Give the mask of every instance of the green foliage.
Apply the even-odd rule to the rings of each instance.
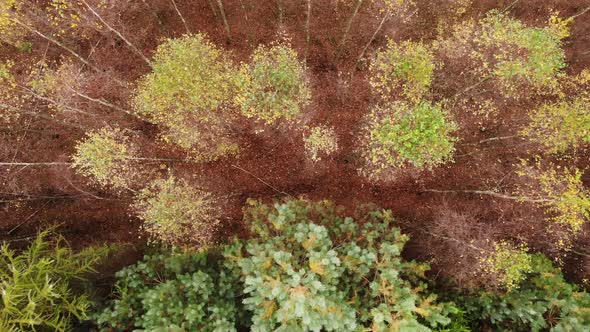
[[[423,44],[418,42],[404,41],[396,44],[393,40],[389,40],[386,49],[377,53],[376,57],[370,66],[370,84],[379,96],[384,100],[391,100],[400,90],[404,97],[413,102],[417,102],[427,93],[431,83],[435,66],[433,60],[433,53]]]
[[[129,139],[121,129],[105,127],[99,130],[88,133],[86,138],[76,144],[76,151],[73,157],[73,166],[77,172],[92,179],[94,182],[103,187],[111,187],[114,189],[122,189],[129,188],[133,181],[135,173],[132,164],[133,158],[136,158],[136,148],[130,144]]]
[[[262,121],[266,124],[274,124],[281,119],[289,121],[293,121],[310,102],[311,92],[307,84],[305,75],[304,64],[298,60],[296,51],[287,45],[275,44],[269,47],[261,45],[253,53],[251,63],[247,65],[243,65],[241,69],[241,79],[239,92],[235,98],[235,103],[246,117]]]
[[[359,214],[360,218],[356,221],[349,217],[340,217],[334,205],[327,201],[315,203],[304,200],[295,200],[282,204],[266,205],[250,200],[244,214],[254,236],[244,244],[237,242],[226,249],[225,257],[228,262],[233,262],[240,268],[244,278],[246,298],[243,303],[253,314],[252,331],[382,331],[386,330],[415,331],[429,331],[431,327],[443,326],[451,322],[447,316],[456,309],[448,303],[437,303],[435,294],[426,292],[426,285],[422,282],[427,265],[404,261],[400,255],[408,238],[397,228],[392,226],[393,218],[389,210],[375,210]]]
[[[539,163],[531,165],[522,160],[518,174],[524,179],[530,181],[526,185],[519,189],[520,193],[525,201],[529,199],[539,200],[539,204],[545,207],[551,216],[547,219],[550,221],[568,228],[575,233],[579,232],[584,224],[590,217],[590,196],[582,181],[582,172],[575,168],[571,168],[556,166],[550,163],[547,167],[541,167]]]
[[[502,240],[501,242],[494,243],[494,251],[487,256],[482,258],[481,264],[485,273],[491,274],[497,276],[500,286],[509,292],[518,289],[520,283],[526,278],[526,274],[531,272],[531,257],[527,252],[528,250],[526,246],[522,245],[515,246]]]
[[[224,50],[216,47],[201,34],[186,35],[181,38],[167,40],[157,48],[152,64],[152,72],[145,76],[139,84],[134,101],[138,113],[153,122],[164,126],[167,130],[163,135],[164,141],[173,143],[188,151],[196,161],[209,161],[237,153],[238,147],[228,126],[231,116],[227,109],[227,97],[232,95],[236,85],[236,73]]]
[[[51,231],[45,231],[40,233],[27,249],[20,253],[10,249],[7,243],[3,243],[1,247],[0,274],[0,291],[2,298],[0,305],[0,330],[7,331],[39,330],[68,331],[73,320],[88,320],[88,314],[91,303],[86,295],[77,295],[72,288],[72,284],[88,273],[94,271],[93,267],[107,252],[105,248],[89,249],[75,254],[62,237],[56,236],[51,240]]]
[[[424,101],[414,105],[403,102],[396,102],[388,103],[382,106],[375,106],[370,114],[366,119],[366,126],[364,130],[364,137],[367,141],[363,152],[367,165],[367,174],[376,175],[388,168],[409,165],[422,169],[436,166],[450,160],[454,149],[455,138],[450,133],[457,129],[455,123],[448,119],[448,114],[438,105]]]
[[[213,235],[220,223],[219,218],[220,212],[212,195],[204,191],[192,187],[184,181],[171,177],[165,180],[160,179],[156,180],[138,194],[134,208],[143,222],[143,227],[153,239],[172,245],[177,245],[194,243],[204,245],[211,243]]]
[[[321,160],[321,156],[327,156],[337,151],[338,149],[338,139],[333,127],[317,126],[309,129],[308,135],[304,137],[304,142],[306,153],[313,162]]]
[[[499,86],[501,91],[505,96],[518,97],[525,86],[536,88],[540,91],[544,89],[549,91],[557,88],[557,79],[560,72],[565,66],[565,54],[561,47],[561,39],[564,35],[563,25],[553,18],[548,26],[543,28],[527,27],[522,22],[496,10],[492,10],[479,22],[460,23],[456,28],[452,39],[444,41],[440,44],[458,59],[464,58],[474,62],[475,74],[484,79],[494,78]]]
[[[548,103],[543,105],[534,111],[531,115],[531,122],[521,133],[533,141],[542,145],[551,153],[562,153],[572,148],[578,148],[583,144],[590,143],[590,98],[586,97],[581,97],[570,101],[565,100],[554,103]]]
[[[197,253],[184,253],[163,251],[152,255],[146,255],[142,261],[118,272],[115,287],[116,298],[99,315],[97,321],[104,331],[135,329],[150,331],[181,331],[226,332],[236,331],[236,326],[247,320],[239,303],[239,294],[241,290],[239,275],[223,266],[223,261],[213,255],[205,252]]]
[[[571,331],[585,331],[590,324],[590,293],[579,291],[576,286],[567,283],[559,269],[553,266],[550,260],[540,254],[530,255],[531,263],[531,270],[526,279],[521,283],[519,288],[507,293],[501,293],[483,292],[473,297],[468,297],[465,301],[465,305],[468,315],[475,320],[490,320],[496,330],[523,331],[540,331],[548,328],[552,331],[560,332]]]

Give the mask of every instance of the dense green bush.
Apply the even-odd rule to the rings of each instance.
[[[518,331],[539,331],[549,329],[556,332],[575,331],[585,331],[590,325],[590,294],[579,290],[573,285],[566,282],[560,270],[552,265],[551,261],[541,254],[534,254],[529,256],[531,261],[531,271],[527,274],[527,278],[520,283],[518,288],[505,293],[483,292],[477,295],[463,299],[468,315],[475,321],[482,321],[489,320],[497,330]]]
[[[449,119],[447,112],[439,105],[424,101],[414,105],[403,102],[396,102],[388,103],[382,106],[375,106],[367,117],[363,137],[366,141],[362,149],[366,165],[364,172],[370,175],[377,175],[386,169],[407,166],[413,166],[420,169],[433,167],[450,160],[454,149],[455,138],[450,135],[457,127],[455,123]]]
[[[444,326],[450,322],[448,315],[456,310],[450,303],[437,303],[435,295],[427,291],[423,278],[428,265],[404,261],[400,255],[408,238],[394,226],[391,210],[371,210],[365,213],[359,213],[359,218],[341,217],[334,205],[326,201],[315,203],[304,200],[293,200],[282,204],[266,205],[256,201],[249,201],[245,213],[245,220],[254,236],[244,243],[236,242],[226,249],[225,258],[240,267],[244,279],[247,298],[243,302],[253,314],[252,331],[360,331],[366,329],[374,331],[396,330],[405,331],[428,331],[430,327]]]
[[[18,252],[10,248],[7,243],[3,243],[0,249],[0,292],[2,296],[0,303],[0,330],[5,332],[30,330],[37,331],[69,331],[74,320],[87,320],[91,303],[87,296],[73,290],[73,285],[87,274],[94,271],[93,267],[108,251],[104,248],[93,248],[74,253],[62,237],[53,234],[49,231],[42,231],[24,252]]]
[[[139,84],[134,102],[138,113],[149,120],[166,128],[163,138],[166,142],[172,142],[189,152],[193,159],[201,161],[213,160],[236,153],[238,149],[229,126],[231,115],[227,109],[229,96],[235,91],[237,74],[225,51],[215,46],[201,34],[183,36],[182,38],[167,40],[157,48],[152,65],[152,72],[145,76]]]
[[[223,266],[223,261],[213,255],[205,252],[197,253],[184,253],[164,251],[150,255],[146,255],[142,261],[118,272],[115,293],[116,298],[98,315],[97,322],[103,331],[120,331],[141,329],[147,331],[182,331],[225,332],[236,331],[236,326],[248,320],[241,309],[240,298],[241,287],[238,274]]]
[[[311,92],[307,84],[303,62],[298,59],[296,51],[286,44],[274,44],[269,47],[261,45],[255,50],[250,64],[243,66],[241,70],[241,80],[239,92],[235,98],[235,102],[239,107],[244,115],[249,118],[254,118],[268,124],[274,124],[279,120],[293,121],[310,102]]]

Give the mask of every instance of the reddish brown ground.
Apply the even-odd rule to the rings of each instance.
[[[313,101],[305,118],[310,124],[325,123],[335,126],[340,139],[340,153],[316,166],[305,162],[300,133],[267,130],[263,135],[243,134],[244,149],[239,158],[201,165],[181,164],[173,165],[175,175],[190,179],[227,200],[225,237],[243,233],[240,217],[243,204],[248,197],[270,200],[289,195],[320,199],[331,199],[351,210],[359,203],[372,202],[395,211],[402,228],[414,238],[407,250],[408,257],[432,259],[435,270],[444,274],[445,265],[453,264],[454,252],[447,258],[428,232],[478,239],[489,236],[493,239],[524,239],[534,248],[554,256],[558,253],[550,244],[541,210],[522,204],[478,195],[425,193],[424,188],[449,189],[512,189],[515,182],[513,163],[520,157],[530,156],[525,143],[516,139],[498,141],[475,145],[469,144],[491,137],[513,135],[518,129],[514,121],[521,118],[528,103],[501,111],[497,122],[482,132],[476,124],[462,123],[461,137],[454,163],[420,174],[402,174],[390,183],[372,184],[357,174],[358,157],[355,153],[361,118],[368,110],[372,99],[363,66],[350,79],[356,58],[373,33],[379,22],[378,10],[364,5],[354,23],[340,64],[334,62],[334,51],[353,7],[326,0],[314,1],[308,62]],[[0,205],[0,226],[3,240],[20,241],[45,225],[59,222],[66,237],[78,248],[91,243],[118,242],[141,244],[138,221],[128,211],[129,195],[117,196],[88,186],[65,166],[21,168],[15,167],[3,172],[5,199],[15,198],[10,193],[28,194],[16,197],[38,199]],[[192,31],[206,32],[212,40],[232,51],[236,61],[246,61],[257,44],[275,41],[278,28],[278,13],[275,1],[224,0],[232,36],[231,43],[226,44],[222,22],[214,17],[207,1],[176,0]],[[83,137],[83,132],[75,129],[52,128],[53,134],[28,132],[24,135],[6,135],[2,160],[33,161],[68,160],[77,139]],[[395,39],[431,40],[435,37],[436,18],[443,15],[450,1],[419,1],[419,10],[407,23],[390,20],[369,49],[369,55],[386,43],[385,35]],[[118,77],[132,82],[148,71],[147,67],[121,43],[106,42],[94,56],[96,63],[114,68]],[[573,15],[589,5],[590,1],[569,1],[521,0],[509,12],[530,24],[539,25],[545,21],[551,8],[559,9],[564,16]],[[566,42],[568,73],[574,74],[590,65],[590,12],[573,23],[572,35]],[[147,53],[152,52],[163,33],[149,15],[133,12],[122,18]],[[285,31],[301,55],[305,47],[305,1],[285,1]],[[590,254],[587,228],[575,243],[577,253],[565,258],[565,267],[571,276],[579,280],[590,277],[590,259],[582,253]],[[142,131],[148,139],[157,133],[152,126],[123,117],[114,116],[107,121]],[[474,1],[474,5],[466,16],[479,17],[489,9],[506,7],[513,1]],[[97,81],[90,89],[106,99],[124,104],[129,92],[99,90],[104,81]],[[175,13],[169,7],[162,15],[162,20],[175,37],[185,30]],[[461,223],[440,226],[440,213],[449,210],[469,216]],[[150,155],[164,157],[182,155],[172,149],[147,146]],[[578,156],[578,167],[587,167],[588,154]],[[31,122],[27,128],[46,130],[47,124]],[[442,99],[445,92],[434,87],[435,98]],[[75,196],[50,199],[34,196]],[[349,82],[343,85],[338,73]],[[92,192],[94,197],[79,191]]]

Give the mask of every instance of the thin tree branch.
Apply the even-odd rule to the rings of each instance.
[[[289,196],[289,197],[293,198],[294,197],[290,194],[286,192],[282,191],[271,185],[267,182],[263,180],[251,172],[240,167],[236,165],[231,165],[232,167],[242,171],[250,175],[262,183],[275,191],[275,192]]]
[[[191,32],[183,16],[178,8],[176,3],[175,0],[170,0],[173,5],[174,8],[181,20],[187,32],[188,33],[190,34]]]
[[[547,199],[536,199],[520,196],[513,196],[500,193],[492,191],[472,190],[446,190],[428,189],[424,189],[423,192],[446,193],[467,193],[483,195],[487,195],[499,198],[511,200],[522,201],[534,203],[548,203],[553,202],[553,200]]]
[[[101,23],[114,33],[122,40],[138,55],[151,67],[151,62],[145,55],[117,30],[115,29],[106,22],[85,0],[80,0],[93,14],[93,15],[99,19]]]

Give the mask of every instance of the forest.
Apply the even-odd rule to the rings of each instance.
[[[100,331],[209,332],[438,331],[443,332],[540,331],[573,332],[590,330],[590,0],[0,0],[0,331]]]

